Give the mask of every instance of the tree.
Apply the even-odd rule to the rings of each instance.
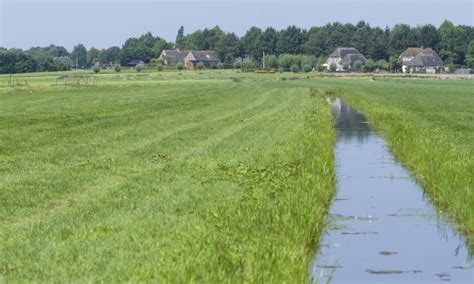
[[[74,46],[73,50],[71,53],[71,58],[76,66],[76,68],[83,68],[87,67],[87,50],[83,44],[79,44],[75,46]]]
[[[413,29],[409,26],[405,24],[399,24],[394,27],[390,33],[388,41],[389,49],[389,54],[392,55],[399,56],[403,51],[409,47],[419,47],[422,45],[419,34],[416,29]]]
[[[254,56],[258,60],[260,60],[263,54],[263,52],[268,55],[277,55],[276,48],[276,47],[278,40],[278,33],[274,28],[270,27],[260,34],[256,40],[254,50]]]
[[[431,48],[435,50],[439,50],[440,37],[437,29],[434,25],[428,24],[416,29],[419,31],[421,45],[426,48]]]
[[[226,33],[222,34],[218,41],[216,45],[216,50],[222,60],[227,63],[231,63],[232,62],[234,58],[235,58],[242,54],[240,54],[240,42],[238,37],[233,33]]]
[[[142,60],[146,63],[150,63],[151,59],[159,57],[162,51],[167,48],[171,48],[171,44],[167,42],[163,39],[159,37],[155,37],[149,32],[137,38],[131,38],[127,39],[120,51],[119,57],[122,65],[126,65],[129,61],[137,59],[138,60]]]
[[[291,54],[300,54],[304,52],[305,32],[295,26],[290,26],[286,29],[282,30],[279,34],[278,40],[276,46],[276,50],[278,54],[288,53]]]
[[[115,64],[114,66],[114,70],[116,73],[120,73],[121,72],[121,68],[120,64]]]
[[[95,74],[99,73],[101,70],[102,69],[98,66],[94,66],[92,69]]]
[[[177,34],[175,43],[177,48],[185,48],[186,44],[186,39],[184,35],[184,28],[185,27],[181,26],[180,27]]]
[[[115,62],[119,60],[120,48],[116,46],[111,47],[106,49],[102,49],[99,53],[99,55],[98,57],[101,62],[106,63],[111,62]]]
[[[90,67],[94,65],[95,63],[99,58],[99,50],[93,47],[91,47],[87,53],[87,67]]]
[[[27,54],[19,50],[9,50],[7,51],[0,51],[0,74],[12,74],[17,73],[36,72],[38,69],[38,65],[33,56]]]
[[[311,28],[309,32],[308,33],[308,39],[305,43],[304,48],[306,54],[309,54],[317,56],[326,55],[328,51],[326,40],[327,40],[327,32],[325,28],[318,27],[316,28]]]
[[[245,54],[253,58],[254,59],[260,58],[262,57],[258,54],[262,52],[262,51],[258,49],[257,45],[257,41],[262,34],[262,30],[259,28],[255,27],[251,27],[242,38],[241,40],[242,44],[242,48]]]
[[[372,53],[373,41],[373,35],[372,30],[369,25],[362,21],[360,21],[357,25],[357,29],[353,35],[352,34],[351,42],[351,46],[352,46],[357,49],[363,54],[367,56],[372,57],[373,51]]]
[[[465,63],[468,67],[473,68],[474,68],[474,40],[471,40],[469,44],[467,53],[465,57]]]
[[[456,26],[451,22],[445,20],[438,30],[440,37],[440,50],[439,54],[446,63],[463,64],[464,60],[468,47],[469,43],[474,37],[474,35],[472,31],[472,27],[462,26]]]
[[[337,71],[337,67],[336,64],[332,63],[329,67],[329,71],[332,72],[336,72]]]

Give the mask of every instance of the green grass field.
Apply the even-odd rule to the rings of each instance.
[[[29,87],[7,87],[9,76],[0,76],[0,281],[36,280],[45,282],[96,281],[229,282],[306,282],[308,275],[308,264],[316,252],[326,213],[334,192],[334,175],[333,148],[335,140],[330,110],[323,96],[311,96],[310,88],[330,89],[366,113],[371,123],[387,137],[396,156],[410,168],[439,208],[453,214],[462,231],[471,237],[474,228],[473,173],[474,129],[473,121],[474,97],[474,81],[415,79],[323,78],[315,74],[257,74],[228,71],[184,72],[100,73],[96,86],[64,86],[54,80],[62,73],[15,75],[15,79],[28,81]]]

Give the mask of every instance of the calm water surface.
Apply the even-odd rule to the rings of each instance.
[[[417,185],[406,170],[397,162],[389,151],[385,140],[372,131],[363,115],[356,112],[339,100],[332,100],[331,104],[336,118],[337,140],[335,151],[337,179],[337,191],[336,198],[330,210],[331,225],[322,240],[319,252],[311,268],[311,278],[321,283],[361,283],[399,282],[404,283],[436,283],[440,282],[461,283],[474,283],[474,262],[470,258],[464,241],[449,225],[423,195],[422,189]]]

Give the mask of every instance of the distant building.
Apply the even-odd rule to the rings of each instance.
[[[186,50],[174,49],[172,50],[163,50],[159,58],[161,62],[165,65],[175,65],[179,63],[185,63],[184,61],[187,55],[189,54],[190,50]]]
[[[464,75],[468,74],[472,74],[474,70],[470,68],[461,68],[456,70],[455,69],[454,74],[460,74]]]
[[[130,60],[127,64],[127,66],[131,67],[135,67],[140,64],[140,65],[144,65],[144,61],[137,59],[133,59],[135,60]]]
[[[357,49],[344,47],[342,48],[338,48],[331,53],[328,58],[326,64],[323,64],[329,71],[332,65],[336,65],[336,71],[344,71],[344,65],[347,65],[351,69],[353,69],[356,62],[360,62],[362,64],[366,64],[367,60]]]
[[[219,61],[219,57],[215,51],[190,51],[186,57],[185,58],[185,67],[188,69],[195,69],[198,63],[203,63],[206,68],[216,67]]]
[[[59,62],[60,62],[66,65],[71,69],[75,66],[75,65],[71,58],[67,56],[62,56],[64,57],[54,57],[53,60]]]
[[[436,53],[433,49],[429,48],[424,49],[422,48],[409,48],[400,55],[400,59],[402,62],[402,69],[403,73],[425,72],[426,73],[439,73],[443,67],[444,64],[442,60]]]

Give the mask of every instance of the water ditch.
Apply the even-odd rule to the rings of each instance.
[[[337,140],[335,151],[337,182],[337,191],[335,199],[330,210],[330,225],[321,241],[319,251],[310,267],[310,278],[318,283],[369,283],[392,282],[415,283],[426,282],[474,283],[474,261],[470,258],[465,242],[448,223],[446,217],[435,209],[423,194],[422,190],[411,177],[409,172],[398,163],[390,152],[385,140],[371,129],[364,115],[355,111],[340,100],[336,99],[330,101],[336,122]]]

